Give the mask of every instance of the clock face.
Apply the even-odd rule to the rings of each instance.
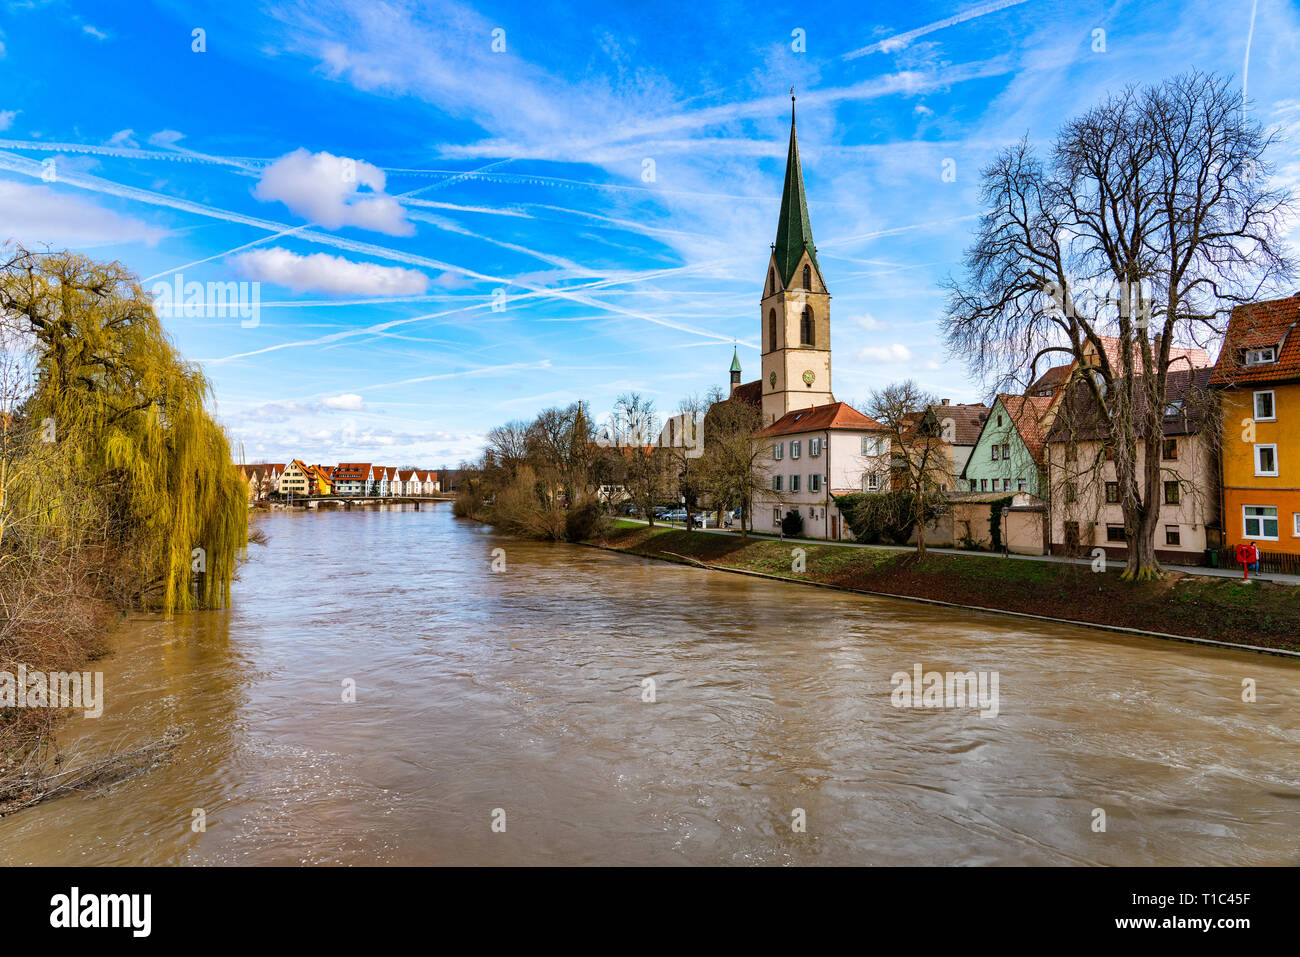
[[[769,380],[771,387],[775,388],[777,377],[775,371],[770,373]]]
[[[815,373],[811,370],[806,370],[802,376],[803,380],[807,386],[811,387],[811,386],[815,380]]]

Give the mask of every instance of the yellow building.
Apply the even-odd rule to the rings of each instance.
[[[1223,520],[1228,562],[1237,543],[1254,541],[1266,566],[1272,554],[1278,571],[1294,570],[1288,557],[1300,555],[1300,329],[1300,295],[1234,308],[1223,348],[1210,383],[1220,392],[1223,421],[1222,477],[1223,491]]]
[[[279,483],[279,491],[281,495],[288,495],[303,496],[312,494],[315,483],[307,465],[300,460],[296,459],[287,464],[280,476]]]

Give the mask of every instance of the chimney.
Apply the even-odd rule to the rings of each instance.
[[[940,403],[944,406],[948,406],[950,400],[947,398],[943,398]]]

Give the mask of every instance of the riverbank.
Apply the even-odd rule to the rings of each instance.
[[[1263,582],[1246,585],[1235,579],[1211,579],[1169,571],[1161,581],[1135,584],[1123,582],[1115,572],[1093,573],[1089,566],[990,559],[986,557],[932,554],[919,558],[914,552],[803,543],[804,568],[793,571],[793,546],[790,542],[619,524],[597,545],[646,557],[759,574],[857,591],[945,602],[993,610],[1050,617],[1090,625],[1126,629],[1300,653],[1300,589]]]

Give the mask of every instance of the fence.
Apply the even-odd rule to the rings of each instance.
[[[1259,571],[1265,573],[1296,575],[1300,575],[1300,554],[1278,553],[1259,550]]]

